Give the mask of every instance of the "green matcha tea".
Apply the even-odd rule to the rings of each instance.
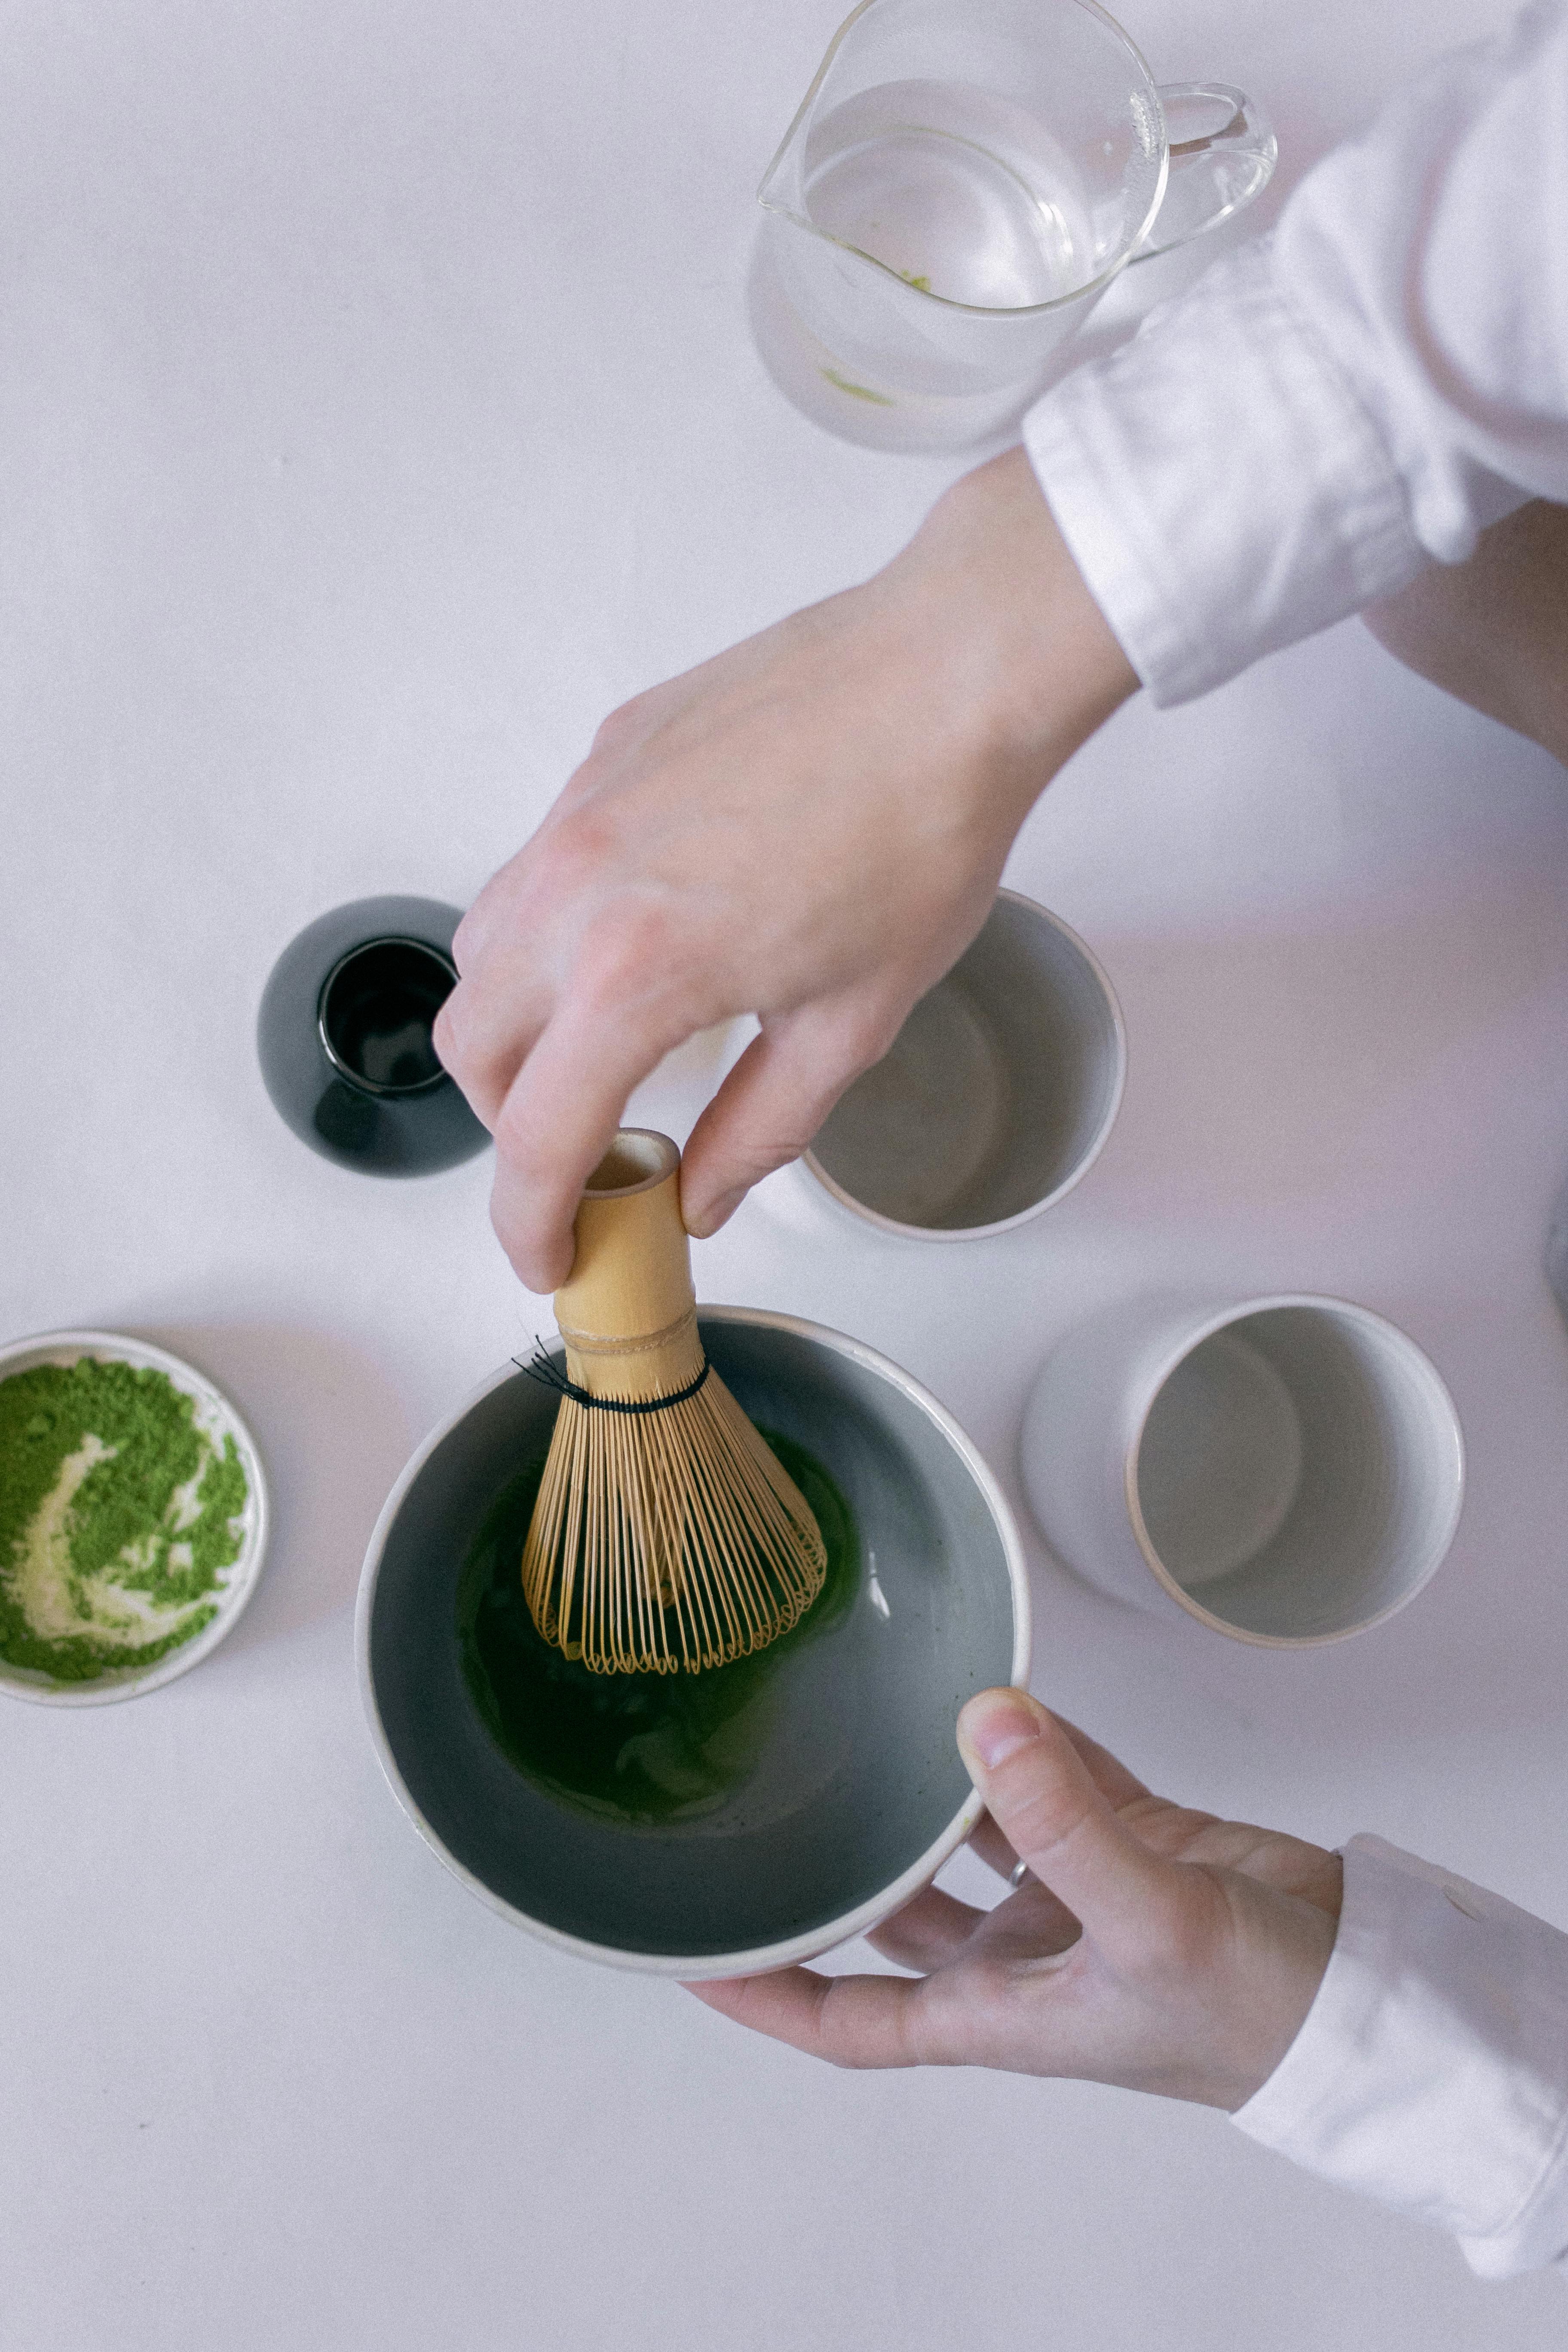
[[[110,1672],[149,1666],[200,1633],[215,1615],[229,1568],[240,1555],[248,1485],[232,1434],[218,1445],[196,1420],[195,1401],[159,1370],[83,1357],[71,1365],[41,1364],[0,1381],[0,1659],[62,1683],[85,1683]]]
[[[465,1677],[479,1713],[499,1746],[520,1771],[554,1794],[595,1814],[637,1823],[668,1822],[710,1810],[742,1784],[753,1767],[770,1718],[763,1695],[785,1655],[845,1615],[859,1582],[859,1541],[847,1504],[823,1467],[792,1441],[763,1431],[766,1441],[812,1506],[824,1538],[828,1562],[825,1588],[797,1624],[767,1649],[727,1665],[696,1673],[596,1675],[544,1641],[533,1622],[521,1590],[520,1560],[545,1462],[542,1455],[509,1484],[491,1507],[466,1559],[458,1585],[458,1627]]]

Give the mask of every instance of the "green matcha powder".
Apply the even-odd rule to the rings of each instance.
[[[195,1402],[159,1370],[85,1357],[69,1366],[41,1365],[0,1381],[0,1658],[68,1684],[151,1664],[197,1634],[215,1616],[228,1570],[239,1556],[248,1485],[232,1434],[224,1434],[221,1451],[196,1421]]]

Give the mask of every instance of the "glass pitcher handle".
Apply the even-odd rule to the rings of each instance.
[[[1272,176],[1279,147],[1271,126],[1256,102],[1237,87],[1215,82],[1160,85],[1159,93],[1165,119],[1170,161],[1166,192],[1152,227],[1131,258],[1136,262],[1167,252],[1225,221],[1255,199]]]

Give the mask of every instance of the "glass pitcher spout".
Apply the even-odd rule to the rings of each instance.
[[[819,94],[845,42],[876,0],[861,0],[835,32],[792,121],[764,173],[757,189],[757,201],[765,210],[787,217],[810,233],[820,234],[805,209],[804,175],[804,148],[807,128]]]

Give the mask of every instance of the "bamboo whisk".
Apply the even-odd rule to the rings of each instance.
[[[826,1581],[826,1550],[811,1507],[707,1361],[697,1327],[689,1245],[679,1206],[679,1152],[670,1139],[647,1129],[623,1129],[588,1183],[576,1219],[573,1273],[553,1301],[567,1358],[562,1401],[521,1563],[524,1597],[543,1637],[597,1673],[714,1667],[766,1646],[796,1622]]]

